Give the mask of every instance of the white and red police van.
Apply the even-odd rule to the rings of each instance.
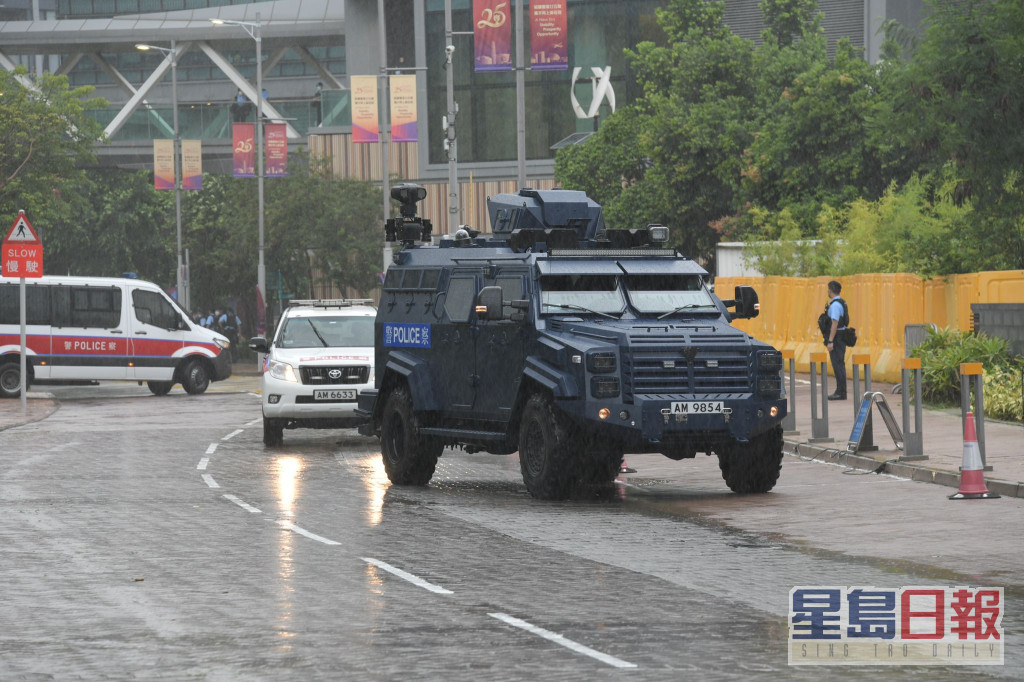
[[[133,380],[147,383],[153,394],[164,395],[178,382],[190,395],[204,392],[212,381],[224,380],[232,374],[228,340],[225,336],[192,323],[182,309],[155,284],[137,279],[45,276],[26,283],[26,355],[28,380]],[[0,397],[10,398],[19,396],[20,376],[20,312],[18,279],[0,277]]]

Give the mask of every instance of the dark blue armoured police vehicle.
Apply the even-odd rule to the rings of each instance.
[[[776,484],[782,460],[782,421],[787,407],[782,394],[781,353],[728,324],[730,320],[758,315],[757,295],[751,287],[736,287],[735,300],[719,300],[707,287],[705,269],[667,247],[668,229],[660,225],[636,230],[606,229],[600,206],[578,191],[525,189],[487,200],[494,234],[485,237],[465,227],[436,246],[416,245],[430,239],[430,222],[416,218],[416,204],[426,193],[414,184],[394,187],[391,196],[402,203],[402,217],[386,221],[387,240],[404,244],[387,271],[375,324],[376,388],[359,394],[359,411],[370,420],[360,431],[380,437],[385,468],[392,483],[422,485],[429,481],[445,445],[503,455],[519,451],[523,479],[532,496],[560,500],[587,483],[608,483],[615,478],[625,453],[661,453],[674,460],[717,454],[725,482],[736,493],[764,493]]]

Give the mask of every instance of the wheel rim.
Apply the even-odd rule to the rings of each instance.
[[[400,460],[401,454],[405,449],[405,434],[404,421],[401,416],[397,412],[392,414],[389,424],[387,436],[387,440],[389,447],[384,449],[385,454],[390,462],[396,462]]]
[[[20,387],[20,372],[13,370],[7,370],[0,373],[0,386],[2,386],[5,391],[17,391]]]
[[[526,433],[520,448],[520,453],[527,470],[532,477],[539,476],[543,469],[543,433],[540,425],[536,419],[531,419],[527,424]]]

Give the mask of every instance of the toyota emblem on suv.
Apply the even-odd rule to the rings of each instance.
[[[336,380],[342,377],[342,371],[339,369],[332,369],[328,371],[328,376],[332,379]]]

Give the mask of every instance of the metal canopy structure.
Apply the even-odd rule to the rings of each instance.
[[[0,22],[0,67],[12,71],[16,65],[11,55],[67,54],[57,73],[67,74],[84,58],[91,59],[129,98],[105,128],[108,137],[113,137],[140,106],[148,106],[147,96],[170,72],[170,56],[163,60],[141,84],[134,84],[116,69],[106,55],[122,52],[134,52],[137,43],[168,43],[175,39],[178,60],[190,50],[201,50],[218,70],[254,103],[257,97],[255,85],[249,82],[222,53],[228,50],[252,48],[250,38],[228,27],[211,24],[211,19],[254,22],[259,12],[263,39],[272,41],[269,59],[263,66],[266,72],[275,66],[289,48],[312,67],[330,89],[348,89],[309,52],[309,46],[330,44],[344,34],[344,3],[325,0],[277,0],[249,4],[103,18]],[[267,119],[284,119],[278,111],[264,99],[263,110]],[[299,133],[286,121],[288,138],[297,140]],[[160,118],[160,128],[171,128]]]

